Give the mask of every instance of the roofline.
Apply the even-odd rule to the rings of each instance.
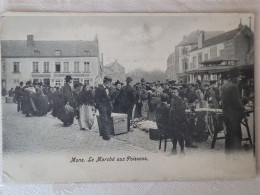
[[[228,42],[226,41],[234,40],[240,32],[244,31],[246,28],[250,28],[246,25],[243,25],[243,26],[240,31],[237,32],[234,37],[230,39],[225,41],[226,42],[221,42],[213,45],[209,45],[198,49],[198,48],[195,50],[191,50],[190,52],[196,51],[201,49],[213,46],[218,44]],[[207,41],[214,38],[218,36],[220,36],[234,30],[237,30],[235,29],[228,31],[216,36],[209,39],[207,39]]]
[[[93,55],[91,56],[1,56],[1,58],[69,58],[67,57],[74,58],[81,57],[81,58],[85,57],[83,58],[94,57],[98,57],[98,54],[97,56]]]
[[[34,40],[34,42],[97,42],[94,40]],[[22,41],[27,42],[27,39],[23,40],[1,40],[0,42],[10,41],[14,42],[15,41]]]
[[[203,49],[217,45],[223,43],[227,42],[231,40],[234,40],[234,37],[226,41],[215,44],[203,47],[202,48],[198,48],[194,50],[189,51],[189,53],[190,53],[201,50],[202,49]]]

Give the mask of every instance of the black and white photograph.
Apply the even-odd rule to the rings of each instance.
[[[252,178],[256,175],[254,110],[255,106],[254,57],[254,15],[245,13],[163,14],[157,13],[97,14],[11,13],[1,15],[1,93],[2,137],[2,179],[4,183],[38,183],[83,182],[138,181],[232,179]]]

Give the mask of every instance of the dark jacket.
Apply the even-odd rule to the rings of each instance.
[[[80,94],[78,96],[78,104],[81,105],[85,104],[86,105],[93,105],[94,101],[94,96],[92,91],[91,90],[89,91],[84,91],[80,92]]]
[[[134,105],[136,101],[136,96],[135,91],[133,87],[129,85],[127,85],[123,87],[122,88],[119,94],[120,102],[120,107],[123,108],[133,108]]]
[[[120,91],[119,89],[115,89],[111,92],[111,94],[112,92],[111,97],[113,104],[113,112],[118,113],[120,113],[120,99],[119,95]]]
[[[102,85],[100,86],[96,89],[95,95],[95,99],[94,97],[96,106],[98,109],[100,106],[104,106],[112,108],[111,94],[110,96],[111,92],[108,88],[109,94],[106,93],[106,88]]]
[[[69,103],[73,108],[75,103],[73,92],[70,85],[67,83],[65,83],[63,89],[63,94],[65,102],[65,105],[68,101]]]
[[[15,89],[15,96],[18,100],[22,95],[22,88],[19,86],[18,85]]]
[[[243,118],[244,114],[244,107],[243,109],[241,98],[238,87],[230,81],[225,84],[224,85],[222,89],[222,106],[224,119],[225,118],[232,120],[240,120]]]
[[[185,107],[184,103],[181,99],[180,97],[173,95],[171,101],[170,106],[169,121],[172,132],[172,135],[176,137],[181,135],[184,136],[186,132],[187,128],[188,122],[185,111]]]
[[[167,127],[169,124],[169,113],[170,109],[168,105],[165,103],[160,103],[157,107],[155,112],[156,118],[156,122],[158,126],[160,126]]]

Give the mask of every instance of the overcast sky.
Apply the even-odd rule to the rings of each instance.
[[[219,14],[217,15],[188,15],[140,16],[74,16],[54,16],[56,17],[42,16],[2,17],[1,22],[1,40],[26,40],[27,34],[33,34],[35,40],[93,40],[96,33],[98,36],[100,53],[104,53],[104,64],[112,63],[115,59],[125,67],[127,72],[137,68],[141,68],[145,70],[159,69],[166,70],[168,56],[174,51],[174,46],[180,42],[184,36],[198,29],[208,31],[228,31],[237,28],[241,17],[243,24],[249,25],[249,14],[235,14],[229,15]],[[252,18],[252,27],[254,23],[254,18]]]

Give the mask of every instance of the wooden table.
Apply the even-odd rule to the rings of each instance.
[[[218,133],[222,130],[225,130],[225,125],[222,118],[223,116],[223,114],[222,109],[202,108],[198,109],[196,109],[193,111],[189,110],[191,109],[185,110],[185,111],[187,115],[192,116],[190,115],[196,116],[200,114],[204,114],[208,116],[206,123],[207,121],[208,130],[211,136],[213,137],[211,145],[211,149],[213,149],[215,146],[216,141],[220,139],[225,139],[225,136],[218,137]],[[248,124],[247,120],[246,116],[241,122],[241,124],[245,126],[247,131],[248,137],[241,140],[244,141],[249,141],[250,146],[252,147],[254,144],[254,139],[252,143],[252,140]],[[245,108],[245,112],[248,114],[253,112],[253,109],[251,108]]]

